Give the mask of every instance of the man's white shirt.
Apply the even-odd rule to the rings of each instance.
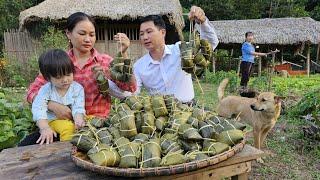
[[[136,94],[140,93],[141,87],[145,87],[149,94],[154,95],[154,94],[173,95],[180,101],[185,102],[191,101],[194,97],[194,92],[191,74],[189,74],[182,70],[181,65],[181,61],[179,45],[182,42],[177,42],[176,44],[170,45],[165,45],[163,57],[160,61],[155,61],[149,53],[146,54],[138,60],[134,65],[134,73],[137,83],[137,89]],[[218,43],[218,39],[214,29],[208,19],[200,25],[196,24],[196,28],[200,33],[201,39],[207,39],[212,45],[213,49],[217,48]]]

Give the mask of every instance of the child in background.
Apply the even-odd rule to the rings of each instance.
[[[49,82],[40,88],[38,95],[35,98],[32,104],[32,108],[33,118],[40,130],[40,136],[37,141],[40,145],[44,143],[49,144],[53,142],[54,137],[60,136],[60,141],[66,141],[71,140],[73,134],[76,128],[79,128],[85,125],[84,116],[85,118],[85,100],[83,87],[78,83],[73,80],[74,65],[65,51],[57,49],[53,49],[46,52],[41,55],[38,62],[40,71],[43,77]],[[53,101],[68,106],[72,110],[73,121],[69,119],[65,119],[61,120],[56,118],[54,114],[48,110],[48,101]]]

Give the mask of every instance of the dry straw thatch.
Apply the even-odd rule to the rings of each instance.
[[[93,0],[89,1],[85,0],[45,0],[45,1],[20,13],[19,22],[20,20],[20,29],[24,27],[28,22],[33,21],[37,21],[40,19],[45,19],[58,20],[65,19],[73,13],[78,11],[83,12],[97,18],[116,20],[119,20],[124,18],[129,19],[137,19],[138,17],[155,14],[168,15],[170,22],[174,24],[177,29],[181,29],[184,25],[182,14],[182,8],[179,0]]]
[[[252,31],[255,35],[255,40],[257,44],[268,44],[289,45],[298,44],[302,42],[308,42],[314,44],[318,44],[320,40],[320,22],[316,21],[311,18],[307,17],[301,18],[285,18],[263,19],[239,20],[211,21],[217,32],[220,43],[225,44],[236,44],[243,43],[245,38],[244,35],[247,31]]]

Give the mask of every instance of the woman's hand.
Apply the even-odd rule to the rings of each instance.
[[[130,41],[126,34],[122,33],[116,33],[118,34],[114,35],[114,40],[119,42],[121,44],[120,51],[123,54],[125,54],[127,50],[130,45]]]
[[[195,20],[196,20],[197,23],[201,23],[201,24],[205,22],[206,18],[204,11],[199,7],[195,6],[192,6],[189,13],[189,17],[190,21]]]
[[[59,119],[67,119],[72,120],[72,116],[71,109],[67,106],[57,103],[53,101],[49,101],[48,105],[48,109],[54,113],[58,120]]]
[[[109,79],[108,77],[110,77],[110,73],[108,69],[107,70],[103,70],[105,69],[99,64],[95,64],[94,66],[93,64],[92,70],[95,80],[98,76],[98,75],[102,73],[106,77]]]
[[[40,130],[40,134],[41,134],[39,138],[36,142],[37,143],[39,143],[41,145],[45,143],[48,144],[53,143],[54,136],[55,137],[57,137],[57,133],[51,129],[49,125],[47,120],[39,120],[37,123],[38,126]]]

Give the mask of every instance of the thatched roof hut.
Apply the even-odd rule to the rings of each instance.
[[[320,40],[320,22],[316,21],[311,18],[307,17],[301,18],[287,18],[261,19],[239,20],[211,21],[213,24],[217,32],[220,44],[239,44],[243,43],[245,38],[244,36],[246,32],[250,31],[255,34],[255,43],[260,44],[291,45],[300,44],[300,43],[307,42],[314,44],[318,44]]]
[[[130,39],[132,43],[131,49],[134,57],[139,57],[145,53],[145,49],[141,45],[139,41],[139,18],[144,16],[157,14],[162,16],[166,22],[167,26],[167,33],[166,42],[170,44],[175,42],[180,39],[178,33],[184,26],[184,22],[182,14],[182,8],[179,0],[99,0],[93,0],[89,1],[85,0],[46,0],[35,6],[21,12],[19,17],[20,25],[20,30],[27,30],[31,32],[36,29],[39,22],[48,21],[55,25],[58,29],[63,29],[66,21],[67,17],[76,12],[83,12],[93,17],[96,21],[96,38],[97,40],[95,46],[100,52],[107,52],[112,55],[116,54],[117,44],[113,39],[114,34],[118,32],[126,33]],[[40,33],[32,33],[37,35]]]
[[[20,28],[32,21],[37,21],[40,19],[61,20],[66,18],[73,13],[80,11],[90,15],[96,18],[100,18],[113,20],[130,19],[136,19],[139,17],[154,14],[168,15],[170,22],[174,24],[176,28],[180,28],[184,26],[184,22],[182,16],[182,8],[179,0],[111,0],[94,0],[90,1],[84,0],[45,0],[45,1],[20,13],[19,22],[20,20]]]

